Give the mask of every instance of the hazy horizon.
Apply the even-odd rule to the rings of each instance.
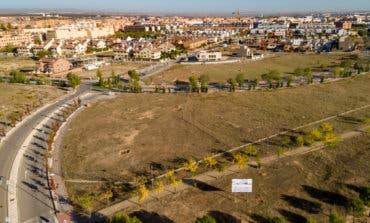
[[[58,11],[97,12],[122,13],[143,13],[156,14],[160,13],[173,14],[231,14],[238,9],[244,14],[275,13],[299,13],[321,11],[341,12],[344,11],[369,11],[370,5],[367,0],[357,0],[349,1],[343,0],[331,1],[333,2],[319,0],[303,1],[299,2],[292,0],[226,0],[188,0],[183,2],[171,0],[138,0],[134,1],[116,0],[107,0],[103,1],[95,0],[81,0],[77,1],[71,0],[65,0],[62,2],[52,2],[49,0],[14,0],[1,3],[0,11]]]

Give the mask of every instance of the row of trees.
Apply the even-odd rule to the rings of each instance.
[[[200,75],[199,77],[193,76],[189,77],[189,91],[192,92],[201,92],[206,93],[208,92],[208,88],[209,76],[207,75]]]
[[[105,79],[103,78],[103,74],[99,69],[96,74],[99,80],[98,82],[98,86],[102,88],[112,89],[115,88],[120,89],[134,93],[139,93],[143,90],[142,89],[140,85],[140,74],[139,74],[134,70],[129,70],[128,73],[130,79],[127,86],[122,82],[119,75],[116,75],[114,70],[112,70],[111,75],[109,78]]]

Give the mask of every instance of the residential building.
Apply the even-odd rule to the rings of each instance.
[[[20,46],[26,43],[30,43],[33,42],[33,35],[29,33],[25,33],[22,31],[0,31],[0,49],[9,45],[16,46]]]
[[[60,58],[51,58],[45,57],[39,61],[39,72],[45,73],[50,75],[55,74],[66,72],[70,70],[72,66],[72,65],[68,60]]]

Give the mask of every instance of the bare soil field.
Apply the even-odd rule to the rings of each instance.
[[[333,148],[328,148],[308,154],[296,157],[282,158],[278,161],[267,165],[260,169],[250,168],[216,180],[211,184],[198,183],[198,188],[182,191],[158,200],[154,199],[146,201],[139,205],[134,205],[125,212],[137,217],[145,223],[168,223],[172,222],[191,223],[197,218],[207,214],[213,216],[219,222],[228,222],[232,223],[245,222],[266,222],[266,218],[272,216],[282,216],[287,222],[296,223],[304,223],[308,217],[320,222],[328,222],[328,215],[334,211],[342,216],[346,215],[344,207],[347,198],[359,198],[359,187],[370,187],[370,164],[368,160],[370,153],[370,134],[364,134],[342,142]],[[231,179],[253,179],[253,193],[231,193]],[[355,218],[356,223],[367,223],[370,217]],[[352,222],[352,217],[348,217],[348,222]]]
[[[131,70],[139,70],[149,66],[151,65],[147,63],[142,63],[136,62],[138,63],[130,62],[124,62],[120,63],[114,63],[108,66],[104,66],[100,68],[101,73],[102,71],[103,77],[110,77],[111,75],[112,70],[114,70],[116,75],[127,75],[128,71]],[[77,74],[82,78],[96,78],[96,76],[97,70],[90,70],[92,71],[84,70],[80,70],[75,73]]]
[[[75,117],[63,139],[62,148],[62,171],[66,180],[73,179],[119,181],[133,181],[135,176],[150,174],[150,165],[155,165],[161,167],[151,173],[158,175],[169,169],[179,167],[185,159],[193,158],[198,160],[208,155],[242,145],[270,135],[365,105],[370,104],[370,75],[363,75],[341,81],[319,85],[304,86],[293,89],[285,89],[273,91],[264,91],[233,93],[195,94],[124,94],[110,100],[97,102]],[[370,116],[370,107],[349,115],[335,119],[333,123],[337,132],[341,132],[353,128],[362,124],[362,120]],[[71,196],[87,192],[96,197],[100,196],[104,185],[98,184],[84,184],[66,183]],[[261,156],[276,152],[277,145],[273,141],[259,144]],[[98,202],[93,206],[98,207],[105,205]]]
[[[10,116],[21,117],[26,113],[36,109],[44,104],[61,96],[66,93],[65,91],[58,89],[54,87],[46,86],[36,86],[30,85],[16,84],[0,83],[0,128],[4,129],[11,124]]]
[[[260,79],[260,75],[269,71],[270,70],[275,69],[279,70],[282,75],[290,75],[296,68],[313,67],[317,67],[322,65],[327,66],[331,66],[340,63],[340,60],[349,56],[348,54],[341,54],[309,54],[305,55],[301,54],[282,54],[269,57],[259,61],[246,62],[242,62],[230,64],[195,65],[176,65],[164,72],[157,75],[153,76],[153,81],[156,83],[169,82],[173,82],[177,80],[183,81],[187,81],[190,76],[194,75],[198,76],[204,74],[209,76],[211,82],[226,82],[228,78],[234,78],[238,74],[244,74],[245,79]]]
[[[38,66],[36,66],[36,61],[30,58],[26,58],[10,57],[0,57],[0,65],[1,63],[0,70],[0,75],[6,73],[7,73],[12,70],[29,69],[33,69]]]

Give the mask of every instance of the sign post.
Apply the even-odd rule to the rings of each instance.
[[[232,193],[251,193],[252,191],[252,186],[253,180],[251,179],[232,179]]]

